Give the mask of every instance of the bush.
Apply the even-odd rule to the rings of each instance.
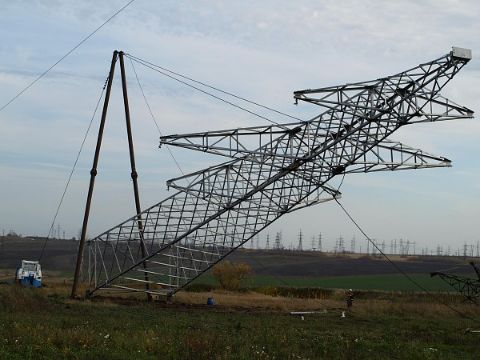
[[[228,261],[223,261],[218,264],[214,267],[212,272],[213,276],[223,289],[227,290],[236,291],[240,288],[241,281],[247,278],[253,274],[252,269],[248,264],[244,263],[232,263]]]

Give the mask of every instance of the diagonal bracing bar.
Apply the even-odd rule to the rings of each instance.
[[[168,181],[169,186],[177,190],[173,195],[96,237],[89,244],[91,262],[88,267],[90,296],[102,290],[146,291],[153,294],[173,294],[253,237],[259,232],[287,213],[337,197],[341,194],[327,184],[332,178],[350,173],[451,166],[449,160],[388,140],[389,136],[399,128],[412,123],[471,118],[474,112],[442,97],[439,92],[471,58],[471,53],[455,47],[449,54],[393,76],[367,82],[322,89],[296,91],[294,99],[314,103],[323,109],[320,115],[308,121],[271,126],[255,127],[161,137],[161,143],[220,155],[231,159],[217,165]],[[146,256],[141,253],[141,243],[146,245]],[[177,179],[184,179],[189,185],[181,185]],[[139,217],[143,222],[143,231],[138,226]],[[149,283],[149,289],[145,290],[145,282]]]

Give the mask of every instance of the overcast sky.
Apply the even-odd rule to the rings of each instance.
[[[305,119],[318,114],[319,108],[308,104],[293,105],[292,91],[372,79],[395,73],[446,54],[453,45],[472,49],[474,58],[448,85],[442,94],[478,113],[480,109],[480,27],[480,4],[477,0],[385,1],[157,1],[137,0],[21,97],[0,113],[0,228],[24,234],[46,235],[64,186],[107,74],[113,49],[118,49]],[[412,126],[393,135],[392,139],[453,160],[453,167],[405,172],[352,175],[345,178],[342,202],[371,236],[388,244],[394,238],[415,241],[418,248],[440,244],[454,248],[480,240],[478,225],[480,210],[480,124],[474,119]],[[123,5],[126,1],[2,1],[0,5],[0,107],[8,100]],[[137,71],[162,132],[166,134],[266,124],[261,120],[216,101],[137,65]],[[93,236],[135,214],[119,82],[116,77],[107,122],[88,233]],[[181,175],[165,148],[158,149],[158,133],[147,111],[130,65],[127,61],[130,98],[142,207],[153,205],[168,195],[165,180]],[[358,246],[367,244],[335,203],[328,203],[286,216],[261,234],[262,243],[267,233],[273,238],[276,231],[283,231],[285,242],[296,242],[299,229],[305,233],[304,247],[309,246],[311,236],[322,232],[326,246],[331,247],[341,234],[349,241],[355,234]],[[77,236],[81,226],[98,121],[97,115],[58,219],[67,236]],[[184,171],[194,171],[222,158],[215,159],[179,149],[172,149]],[[277,121],[289,121],[274,114],[260,112]]]

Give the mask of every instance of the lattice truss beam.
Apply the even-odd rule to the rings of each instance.
[[[285,124],[161,137],[161,143],[219,155],[230,158],[223,163],[168,181],[168,185],[176,190],[173,195],[89,241],[88,266],[90,294],[107,289],[146,291],[157,294],[172,294],[200,275],[282,216],[298,209],[330,200],[341,194],[328,183],[333,177],[350,173],[412,169],[451,166],[448,159],[427,153],[388,139],[390,135],[402,126],[416,123],[471,118],[474,112],[441,96],[440,91],[471,58],[468,52],[455,48],[449,54],[396,75],[372,81],[321,89],[297,91],[293,94],[296,100],[316,104],[322,108],[320,115],[308,121]],[[147,256],[141,256],[142,241],[147,251]],[[143,224],[142,231],[137,227],[140,220]]]
[[[478,301],[480,297],[480,269],[472,262],[469,263],[473,268],[476,274],[477,279],[473,278],[469,278],[453,274],[449,274],[440,272],[435,272],[431,273],[431,277],[437,276],[439,277],[468,300],[478,305]]]

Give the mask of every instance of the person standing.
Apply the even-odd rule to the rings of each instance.
[[[354,294],[353,290],[351,289],[350,289],[346,292],[346,296],[347,308],[351,308],[353,306]]]

